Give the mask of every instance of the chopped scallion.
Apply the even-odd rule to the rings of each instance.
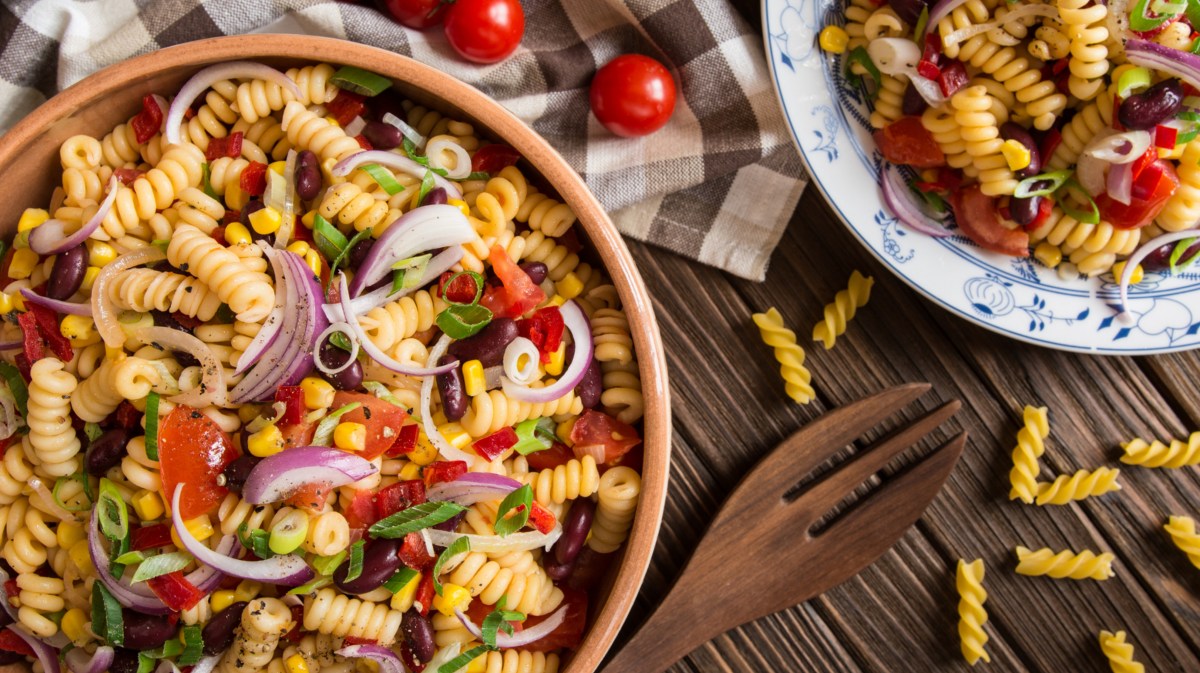
[[[394,195],[400,192],[404,189],[389,170],[375,163],[361,165],[359,168],[366,173],[382,188],[390,195]]]
[[[450,305],[438,315],[435,321],[438,327],[447,335],[456,340],[468,338],[478,333],[491,322],[493,315],[491,311],[485,307],[477,305]]]
[[[1067,180],[1072,175],[1072,171],[1064,169],[1040,174],[1021,180],[1015,190],[1013,196],[1019,198],[1050,195],[1057,191]]]
[[[106,478],[101,478],[100,482],[98,507],[99,525],[102,533],[112,542],[116,542],[125,538],[129,533],[129,519],[127,506],[115,484]]]
[[[449,520],[461,512],[467,511],[465,507],[451,502],[427,502],[397,512],[373,524],[368,530],[373,537],[392,539],[402,538],[409,533],[419,531]]]
[[[348,241],[346,246],[342,250],[330,263],[330,277],[332,278],[341,264],[348,260],[348,256],[350,252],[358,242],[372,235],[373,227],[370,227],[358,232]]]
[[[392,81],[378,74],[352,66],[343,66],[330,78],[330,82],[340,88],[363,96],[374,97],[392,86]]]
[[[393,594],[396,594],[409,584],[413,579],[420,576],[419,572],[411,568],[406,567],[402,567],[386,581],[382,586]]]
[[[434,589],[437,595],[442,595],[442,585],[439,578],[441,574],[443,566],[452,559],[460,555],[470,551],[470,542],[468,538],[464,537],[459,537],[448,547],[441,553],[437,559],[432,571]]]
[[[498,536],[505,537],[523,528],[528,522],[532,505],[532,487],[527,484],[510,493],[503,499],[497,512],[494,529]]]
[[[319,423],[314,434],[312,441],[312,445],[317,446],[331,446],[334,431],[338,423],[338,419],[343,415],[361,406],[360,402],[354,402],[343,406],[325,416]]]
[[[153,556],[141,562],[130,581],[136,583],[181,570],[192,562],[192,556],[185,552],[180,551]]]
[[[347,582],[355,580],[361,575],[363,568],[363,561],[365,546],[365,541],[358,539],[350,548],[347,573],[345,579]]]
[[[145,433],[145,443],[147,456],[151,461],[159,461],[158,448],[158,432],[159,416],[158,412],[159,402],[159,395],[152,391],[146,397],[146,403],[144,415],[146,420]]]
[[[313,242],[319,253],[327,260],[334,260],[338,258],[348,245],[348,240],[344,234],[318,213],[313,219]]]

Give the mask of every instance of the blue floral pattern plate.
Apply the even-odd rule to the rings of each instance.
[[[764,41],[775,87],[796,144],[815,183],[855,236],[900,278],[939,305],[957,315],[1001,334],[1042,346],[1086,353],[1139,355],[1186,350],[1200,346],[1200,272],[1186,271],[1173,277],[1164,273],[1147,273],[1144,281],[1130,290],[1128,308],[1133,321],[1118,321],[1119,299],[1116,282],[1111,273],[1094,278],[1060,278],[1057,272],[1029,258],[1013,258],[982,250],[963,235],[935,239],[906,228],[885,208],[878,187],[863,190],[863,185],[877,185],[882,158],[871,137],[870,102],[861,89],[844,81],[844,56],[825,53],[817,45],[818,32],[830,22],[844,23],[841,11],[843,0],[763,0]]]

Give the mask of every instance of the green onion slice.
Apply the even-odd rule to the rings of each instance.
[[[243,546],[251,550],[260,559],[269,559],[275,555],[271,550],[269,544],[270,535],[268,531],[260,529],[248,530],[247,524],[243,523],[238,527],[237,532],[239,540]]]
[[[913,36],[913,40],[919,44],[921,43],[921,37],[924,33],[929,19],[929,6],[922,4],[922,10],[914,29]]]
[[[344,234],[318,213],[313,220],[313,242],[318,251],[328,260],[336,260],[348,244],[348,240]]]
[[[475,293],[473,298],[470,302],[464,303],[455,301],[447,297],[443,297],[446,302],[451,305],[468,306],[478,304],[482,297],[485,285],[485,280],[482,275],[474,271],[464,270],[454,274],[449,278],[445,284],[446,289],[450,287],[458,277],[463,276],[471,278],[475,284]]]
[[[395,539],[403,537],[409,533],[419,531],[449,520],[461,512],[467,511],[465,507],[451,502],[426,502],[395,513],[373,524],[368,530],[373,537]]]
[[[311,560],[311,564],[314,570],[321,575],[327,576],[332,575],[336,568],[343,562],[348,553],[344,550],[333,555],[327,556],[316,556]]]
[[[443,664],[437,669],[437,673],[455,673],[467,666],[479,656],[487,652],[489,648],[485,645],[479,645],[455,657],[449,661]]]
[[[393,294],[402,290],[416,287],[420,285],[432,256],[431,252],[397,261],[392,267],[394,271],[392,291]]]
[[[141,562],[134,573],[131,582],[136,583],[181,570],[189,565],[193,560],[190,554],[180,551],[153,556]]]
[[[372,235],[373,227],[368,228],[358,232],[349,240],[347,244],[337,256],[330,263],[330,278],[334,275],[341,264],[348,259],[349,253],[358,242]]]
[[[467,338],[476,334],[489,324],[493,317],[492,312],[484,306],[476,305],[451,305],[437,315],[436,324],[444,333],[457,340]]]
[[[100,483],[98,508],[100,530],[107,538],[114,543],[127,537],[129,533],[129,519],[127,507],[119,491],[114,483],[106,478],[101,478]]]
[[[392,394],[390,390],[383,384],[377,381],[364,381],[363,385],[367,390],[380,399],[402,408],[407,408],[401,400]]]
[[[435,183],[432,170],[426,170],[421,183],[417,201],[418,205],[422,204],[427,195],[434,188]]]
[[[211,183],[211,171],[209,163],[202,163],[202,176],[203,190],[206,195],[215,200],[221,200],[221,198],[214,190]]]
[[[1093,198],[1073,179],[1069,179],[1060,187],[1061,195],[1056,196],[1056,200],[1065,213],[1082,223],[1093,224],[1099,224],[1099,212],[1098,207]],[[1084,209],[1077,208],[1072,202],[1074,196],[1086,200],[1088,208]]]
[[[1065,169],[1040,174],[1021,180],[1015,190],[1013,196],[1017,198],[1022,198],[1036,196],[1046,196],[1054,193],[1072,176],[1073,170]]]
[[[333,583],[332,577],[319,575],[316,578],[306,583],[293,588],[287,592],[287,595],[305,596],[317,590]]]
[[[459,537],[448,547],[440,554],[432,570],[433,584],[436,594],[440,596],[443,592],[443,588],[439,578],[442,572],[443,566],[452,559],[460,555],[470,551],[470,542],[468,538],[464,537]]]
[[[526,614],[497,607],[485,617],[481,626],[483,643],[490,648],[496,648],[496,637],[498,632],[502,630],[510,636],[513,632],[512,622],[525,622]],[[497,602],[497,606],[507,605],[507,596],[503,596],[501,600]]]
[[[356,579],[361,575],[363,568],[363,561],[365,546],[365,541],[360,539],[351,546],[349,555],[348,568],[345,580],[352,581]]]
[[[95,582],[93,586],[92,603],[92,631],[112,644],[119,646],[124,643],[124,629],[121,605],[104,586],[102,582]]]
[[[146,420],[145,435],[145,441],[147,457],[153,461],[159,461],[158,446],[158,432],[159,416],[158,412],[159,402],[159,395],[152,391],[146,396],[145,416]]]
[[[181,636],[183,643],[183,651],[179,654],[178,661],[179,664],[190,665],[197,663],[203,656],[203,651],[204,643],[201,626],[197,625],[186,625],[181,630]]]
[[[551,448],[556,438],[555,427],[552,419],[547,417],[529,419],[516,425],[515,429],[518,439],[517,444],[513,447],[519,454],[524,455]]]
[[[1124,72],[1118,80],[1118,94],[1122,99],[1127,98],[1133,93],[1141,91],[1150,87],[1152,83],[1152,74],[1147,68],[1141,67],[1135,67]]]
[[[144,562],[147,558],[151,558],[143,551],[130,551],[119,556],[115,559],[115,562],[127,565]]]
[[[865,48],[862,46],[858,46],[848,54],[847,69],[853,64],[859,64],[866,70],[868,75],[877,83],[882,82],[882,76],[879,70],[873,62]]]
[[[340,88],[363,96],[374,97],[392,86],[392,81],[378,74],[352,66],[343,66],[330,78],[330,82]]]
[[[93,442],[103,434],[103,430],[98,423],[88,422],[84,426],[84,430],[89,442]]]
[[[1179,241],[1175,246],[1169,258],[1169,267],[1172,275],[1194,263],[1200,257],[1200,253],[1195,254],[1190,258],[1181,266],[1176,266],[1181,258],[1192,245],[1196,242],[1197,238],[1190,238]]]
[[[90,485],[86,474],[80,472],[58,478],[52,491],[53,498],[58,505],[67,511],[76,512],[84,511],[90,509],[91,503]],[[77,505],[70,505],[62,500],[59,493],[64,485],[72,481],[79,482],[82,486],[87,500],[81,504]]]
[[[361,406],[360,402],[354,402],[343,406],[336,410],[326,415],[319,423],[314,434],[312,445],[317,446],[330,446],[338,420],[341,416]]]
[[[419,577],[420,573],[412,568],[402,567],[386,581],[382,586],[394,595],[406,587],[414,578]]]
[[[498,510],[494,527],[496,534],[502,538],[523,528],[528,522],[532,505],[532,487],[527,484],[510,493],[503,499]]]
[[[365,172],[391,196],[403,191],[404,187],[397,182],[393,174],[388,170],[378,164],[372,163],[360,166],[359,169]]]

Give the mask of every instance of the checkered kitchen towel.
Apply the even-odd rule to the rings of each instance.
[[[315,0],[4,0],[0,15],[0,130],[7,129],[50,95],[101,68],[142,53],[196,39],[255,31],[308,33],[347,39],[392,50],[431,64],[493,96],[547,138],[580,173],[626,235],[652,243],[750,279],[762,280],[770,257],[808,179],[790,141],[770,83],[759,37],[724,0],[524,0],[527,30],[516,54],[500,64],[480,67],[457,58],[438,29],[421,33],[400,27],[369,6]],[[589,112],[587,87],[595,70],[618,54],[641,52],[665,61],[674,70],[682,94],[668,127],[642,139],[620,139],[606,132]]]

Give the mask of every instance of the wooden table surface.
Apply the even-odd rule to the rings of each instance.
[[[1200,356],[1195,352],[1143,358],[1084,356],[1038,348],[996,335],[934,306],[896,278],[855,241],[813,186],[807,190],[772,261],[766,283],[747,282],[645,245],[630,243],[653,298],[668,358],[674,417],[672,474],[664,521],[654,558],[630,622],[635,624],[664,594],[725,495],[758,458],[793,431],[828,410],[900,382],[929,381],[935,386],[919,405],[927,411],[946,399],[959,398],[965,405],[945,430],[923,445],[927,450],[962,428],[971,435],[959,465],[922,519],[882,558],[850,581],[807,603],[732,631],[693,652],[671,671],[874,671],[891,673],[969,670],[959,652],[954,571],[959,558],[985,561],[990,662],[978,670],[1058,672],[1109,671],[1098,645],[1099,630],[1126,630],[1148,672],[1200,672],[1200,573],[1170,541],[1162,527],[1170,514],[1200,516],[1200,471],[1137,468],[1119,464],[1120,442],[1135,437],[1182,437],[1200,427]],[[1024,405],[1049,405],[1051,428],[1041,478],[1102,466],[1122,467],[1119,492],[1060,507],[1037,507],[1008,500],[1011,454]],[[786,398],[773,353],[761,342],[750,315],[777,306],[807,351],[818,399],[803,407]],[[1114,552],[1116,577],[1102,582],[1023,577],[1015,574],[1015,545]],[[830,352],[808,339],[812,326],[855,268],[876,278],[872,297]],[[760,25],[756,2],[735,2],[755,26]]]

